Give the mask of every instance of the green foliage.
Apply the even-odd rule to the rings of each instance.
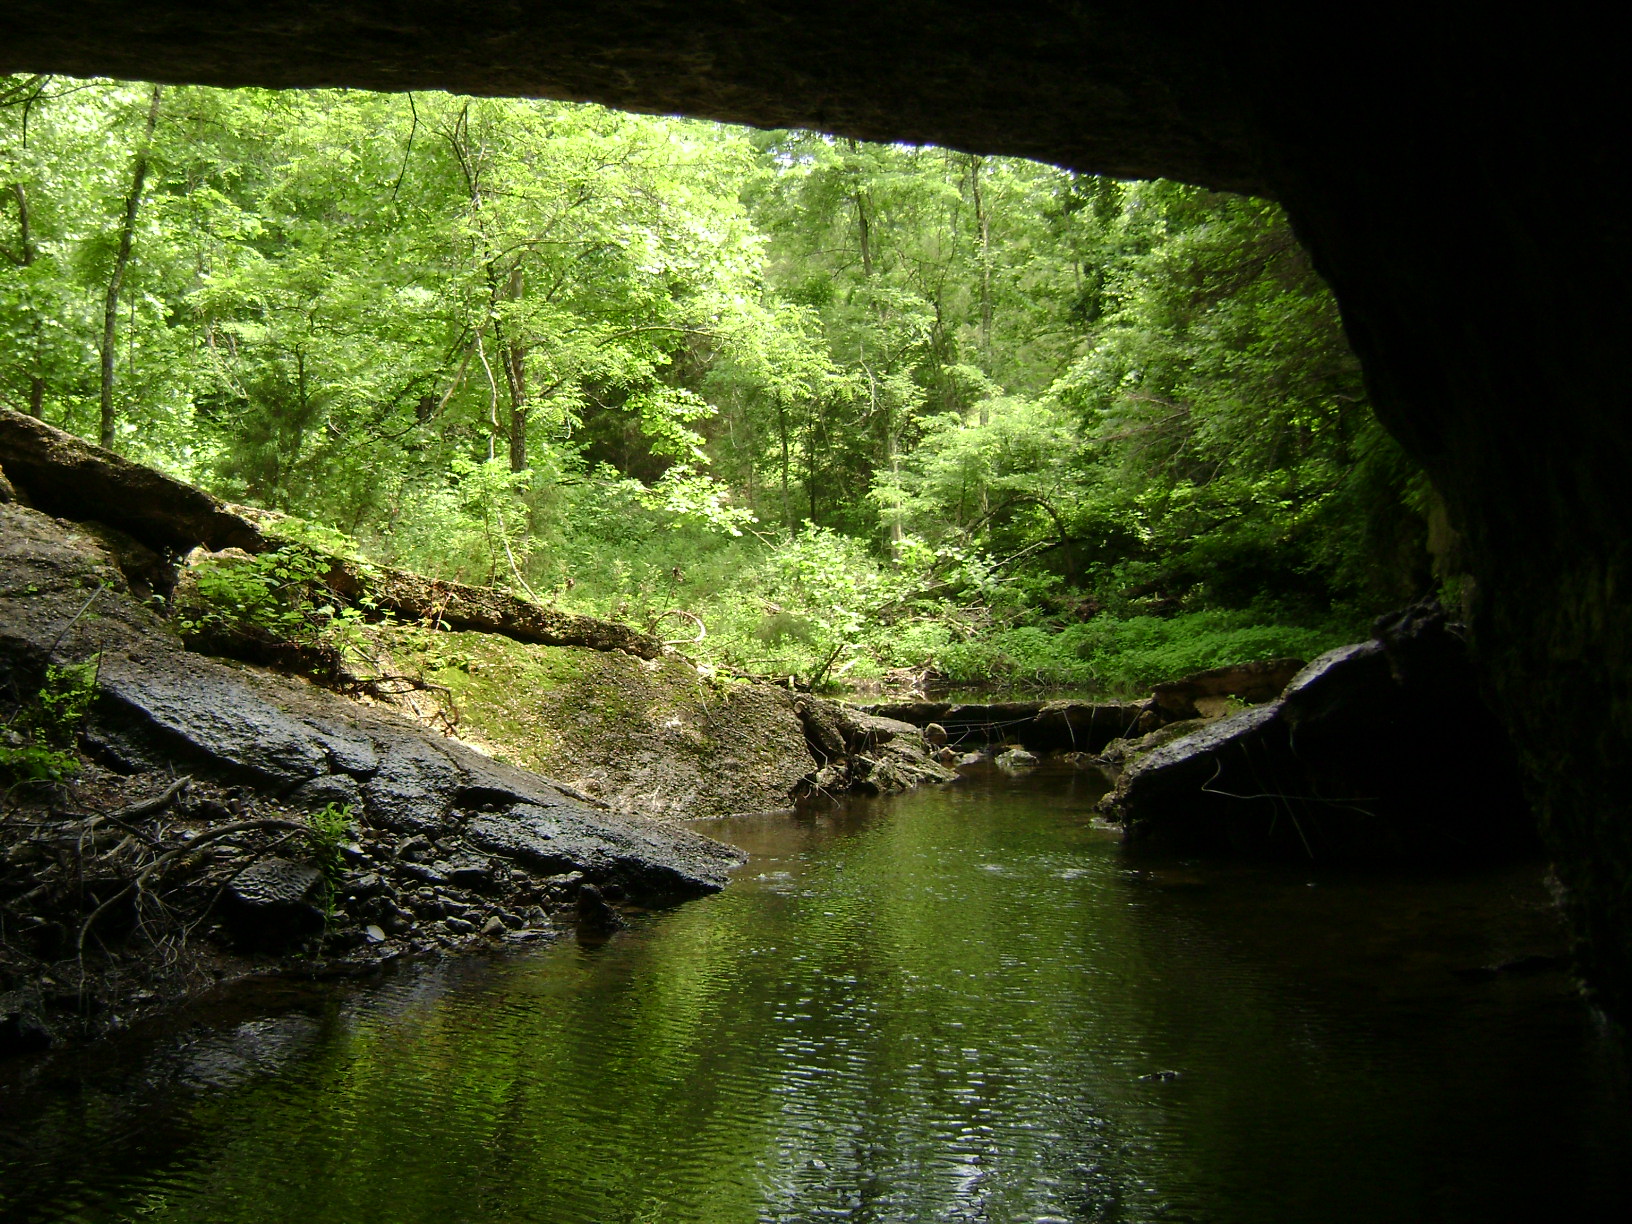
[[[350,614],[324,589],[315,556],[367,557],[653,626],[699,615],[709,630],[697,653],[735,668],[856,678],[928,662],[959,675],[1117,683],[1230,650],[1257,651],[1251,628],[1285,637],[1420,594],[1428,586],[1422,525],[1427,486],[1375,422],[1331,297],[1276,205],[1172,183],[1119,183],[1016,160],[786,131],[765,132],[546,101],[168,87],[156,132],[116,353],[118,445],[230,498],[301,515],[268,527],[291,544],[264,558],[205,567],[189,631],[266,634],[321,650],[343,645]],[[70,428],[94,433],[99,312],[133,151],[144,130],[146,86],[14,77],[0,89],[0,175],[28,205],[0,217],[0,397]],[[1187,617],[1238,614],[1227,629]]]
[[[324,875],[326,915],[332,917],[340,888],[346,874],[342,848],[354,834],[354,813],[351,805],[331,803],[319,810],[308,812],[306,822],[312,833],[310,850],[313,858]]]
[[[178,599],[176,625],[185,636],[229,642],[240,639],[291,643],[323,654],[338,653],[352,644],[364,611],[341,600],[326,583],[331,563],[324,555],[303,544],[287,544],[273,551],[253,556],[218,555],[191,568],[192,591]]]
[[[34,703],[21,720],[24,729],[42,744],[65,748],[73,745],[83,722],[96,698],[100,655],[74,664],[47,664],[43,685],[36,695]]]
[[[80,729],[96,698],[100,655],[75,664],[47,664],[42,686],[14,716],[4,732],[6,742],[0,742],[0,778],[12,783],[33,782],[64,782],[77,774],[80,767],[74,751]]]
[[[1321,625],[1306,627],[1284,624],[1273,613],[1214,610],[1167,617],[1138,616],[1122,619],[1106,616],[1053,633],[1031,625],[1003,631],[971,642],[949,646],[939,658],[953,682],[976,683],[999,677],[1011,682],[1131,693],[1146,690],[1151,684],[1219,666],[1285,657],[1311,658],[1360,634],[1358,625],[1336,617]]]
[[[313,855],[332,888],[339,884],[344,874],[342,847],[353,833],[354,813],[351,805],[331,803],[321,809],[307,814],[306,821],[313,833]]]
[[[9,784],[36,782],[60,783],[71,780],[80,770],[79,761],[71,751],[54,749],[38,744],[26,744],[18,746],[0,745],[0,779]]]

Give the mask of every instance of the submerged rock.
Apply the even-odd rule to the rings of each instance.
[[[585,883],[579,890],[577,902],[577,922],[579,931],[593,935],[604,935],[624,927],[626,923],[623,917],[606,899],[596,885]]]
[[[1039,763],[1039,758],[1033,753],[1023,748],[1010,748],[998,755],[994,761],[997,766],[1007,772],[1019,772],[1036,767]]]

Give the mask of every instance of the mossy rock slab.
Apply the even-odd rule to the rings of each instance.
[[[798,782],[815,768],[791,694],[771,686],[709,680],[678,655],[646,661],[625,653],[521,643],[489,634],[398,628],[386,634],[390,648],[405,670],[420,670],[428,681],[449,690],[446,696],[431,692],[461,738],[607,804],[615,812],[659,818],[706,817],[789,808]],[[431,704],[424,693],[414,697],[422,711]]]

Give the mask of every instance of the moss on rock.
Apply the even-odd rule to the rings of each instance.
[[[478,632],[435,632],[419,627],[395,626],[380,633],[400,669],[439,688],[406,695],[419,718],[449,723],[460,737],[514,763],[547,775],[619,812],[654,817],[706,817],[789,807],[798,782],[815,768],[791,696],[778,688],[707,678],[679,655],[644,661],[627,653],[529,644]]]

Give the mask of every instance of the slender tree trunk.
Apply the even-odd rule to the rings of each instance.
[[[891,560],[899,563],[904,537],[902,510],[899,501],[901,490],[899,452],[897,435],[893,423],[887,434],[886,457],[890,468],[896,503],[891,509],[891,519],[889,529],[889,545]]]
[[[862,260],[864,281],[870,281],[873,270],[873,256],[871,240],[871,224],[864,194],[858,185],[852,197],[856,211],[858,243]],[[883,424],[885,459],[899,488],[899,462],[896,418],[893,409],[885,406]],[[868,379],[870,406],[869,415],[876,415],[881,407],[876,378],[872,363],[867,360],[864,345],[862,355],[862,365]],[[898,560],[903,536],[900,509],[898,505],[893,511],[889,529],[889,543],[892,560]],[[887,312],[880,302],[876,311],[881,329]]]
[[[131,253],[135,225],[147,174],[150,149],[159,111],[162,87],[156,84],[152,88],[144,133],[134,159],[130,192],[126,199],[119,245],[106,293],[101,350],[100,408],[100,443],[109,449],[114,445],[116,417],[113,401],[114,366],[117,319],[120,297]]]
[[[511,401],[508,426],[509,461],[512,472],[521,472],[528,467],[528,452],[527,441],[529,404],[525,370],[526,346],[518,337],[512,336],[502,349],[502,360]],[[515,268],[509,277],[505,292],[508,300],[519,301],[524,294],[524,274],[521,268]]]
[[[791,536],[793,532],[789,487],[790,450],[786,408],[786,404],[778,400],[777,416],[781,448],[781,498],[784,523]]]
[[[870,219],[867,212],[867,206],[858,168],[857,179],[851,198],[856,212],[859,247],[863,265],[863,278],[870,278],[872,273],[872,253],[870,239]],[[852,153],[859,153],[859,142],[850,138],[848,145]]]
[[[32,266],[36,259],[37,253],[31,230],[28,196],[24,183],[13,183],[12,190],[17,203],[19,219],[19,265],[24,268]],[[42,366],[40,348],[41,323],[37,307],[31,311],[35,370],[29,380],[29,414],[37,418],[42,417],[45,382],[41,372]]]
[[[508,426],[509,465],[512,472],[520,472],[528,468],[528,420],[529,406],[525,374],[525,347],[513,340],[504,348],[502,361],[511,398]]]
[[[978,156],[970,156],[970,169],[972,198],[976,216],[978,235],[978,257],[980,276],[980,347],[983,373],[990,377],[992,370],[992,308],[990,242],[990,216],[985,208],[980,186],[980,175],[984,159]],[[979,422],[983,427],[989,423],[989,407],[984,399],[979,409]]]
[[[863,266],[863,279],[870,279],[872,274],[872,254],[870,238],[870,219],[867,212],[865,199],[859,187],[852,196],[856,212],[859,248]]]
[[[808,423],[807,466],[807,489],[809,505],[809,522],[814,526],[818,523],[817,484],[817,463],[820,419],[820,404],[813,403]]]

